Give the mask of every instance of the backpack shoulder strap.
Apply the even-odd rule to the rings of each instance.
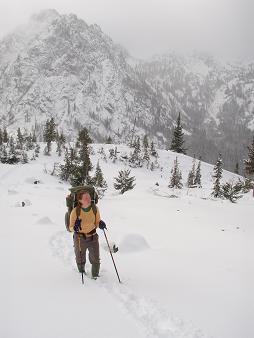
[[[97,211],[97,208],[95,204],[93,202],[91,205],[93,212],[96,218]]]
[[[81,209],[80,205],[78,204],[76,207],[76,213],[77,219],[80,217]]]

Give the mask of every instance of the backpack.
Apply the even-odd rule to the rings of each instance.
[[[84,191],[89,193],[91,198],[91,206],[95,216],[96,217],[97,210],[96,205],[98,202],[98,195],[94,187],[89,185],[84,185],[86,186],[78,186],[70,188],[70,193],[66,198],[66,205],[68,209],[68,210],[65,214],[65,222],[66,230],[70,232],[69,226],[70,220],[70,216],[71,212],[78,204],[77,198],[77,194],[82,191]],[[79,217],[80,213],[80,208],[77,208],[77,218]]]

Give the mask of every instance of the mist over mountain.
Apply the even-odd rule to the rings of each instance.
[[[156,142],[159,147],[167,149],[170,145],[174,123],[180,111],[186,139],[187,154],[201,156],[204,161],[214,162],[219,152],[222,153],[225,168],[233,170],[237,162],[241,165],[243,159],[246,155],[254,129],[254,63],[231,63],[217,59],[213,56],[200,53],[189,55],[181,55],[174,53],[156,56],[149,60],[138,60],[132,57],[125,48],[115,43],[96,25],[89,25],[74,14],[60,15],[56,10],[45,10],[32,16],[29,22],[3,38],[0,42],[0,126],[14,132],[19,127],[29,130],[35,130],[38,137],[42,138],[42,128],[47,118],[54,117],[60,131],[64,132],[71,141],[82,126],[86,126],[95,142],[103,142],[110,135],[114,142],[129,142],[133,135],[147,135]]]

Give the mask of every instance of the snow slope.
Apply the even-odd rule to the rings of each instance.
[[[66,232],[64,224],[65,200],[69,185],[46,173],[45,168],[49,171],[59,159],[54,153],[52,157],[41,156],[37,161],[24,165],[0,165],[0,205],[2,218],[1,245],[1,319],[0,336],[5,338],[140,337],[198,338],[203,337],[226,338],[252,338],[254,334],[253,314],[254,310],[253,284],[254,280],[254,237],[253,214],[254,200],[250,192],[235,204],[226,201],[209,199],[212,166],[202,162],[203,189],[174,191],[167,188],[171,167],[176,154],[159,150],[159,161],[161,168],[151,172],[145,169],[132,169],[132,174],[136,176],[136,188],[120,196],[113,188],[113,179],[124,166],[120,161],[116,163],[99,161],[110,189],[99,203],[101,214],[109,229],[108,238],[119,246],[119,252],[114,255],[121,279],[124,283],[119,284],[101,231],[99,230],[101,249],[101,277],[95,281],[86,277],[84,286],[75,266],[72,239],[72,235]],[[193,159],[184,155],[178,157],[185,181]],[[93,164],[97,162],[99,145],[93,145],[96,154],[92,156]],[[224,171],[224,178],[229,179],[236,175]],[[118,146],[119,150],[126,150],[126,146]],[[33,184],[35,179],[40,179],[40,184]],[[22,200],[27,204],[21,208]],[[90,267],[88,262],[87,269],[89,274]]]

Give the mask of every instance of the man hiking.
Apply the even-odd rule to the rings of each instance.
[[[100,262],[99,244],[98,237],[96,230],[99,226],[100,229],[106,229],[106,224],[100,219],[100,215],[98,207],[96,205],[92,205],[91,201],[91,197],[88,191],[84,190],[78,192],[77,197],[78,204],[71,212],[70,217],[69,230],[74,233],[73,237],[74,243],[74,248],[78,270],[82,273],[85,272],[86,254],[87,249],[89,253],[89,260],[92,266],[91,273],[92,273],[92,277],[96,279],[99,276]]]

